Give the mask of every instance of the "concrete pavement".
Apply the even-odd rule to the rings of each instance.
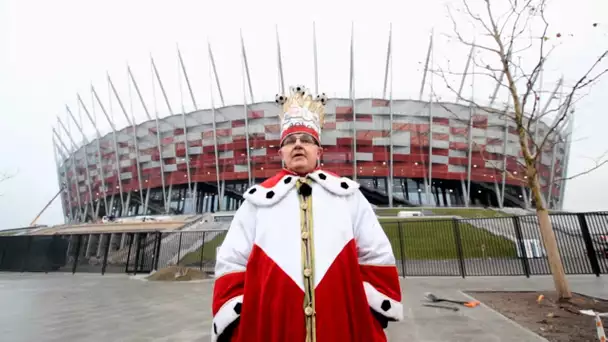
[[[0,337],[8,341],[208,341],[211,322],[210,306],[213,281],[178,283],[150,282],[132,279],[124,275],[54,274],[34,274],[0,273],[0,302],[3,308],[0,312]],[[421,277],[404,279],[403,284],[405,310],[405,322],[392,323],[387,331],[390,341],[545,341],[539,337],[524,329],[486,307],[471,309],[464,308],[458,313],[440,309],[421,307],[424,292],[430,291],[438,295],[467,299],[461,290],[542,290],[551,288],[551,277],[473,277],[465,279],[454,277]],[[577,276],[569,278],[574,291],[608,298],[608,277]]]
[[[510,277],[470,277],[465,279],[454,277],[428,277],[408,278],[403,281],[405,312],[405,321],[398,323],[393,323],[388,331],[389,341],[499,341],[503,342],[512,341],[546,341],[545,339],[520,326],[484,305],[473,309],[463,308],[458,314],[446,310],[422,307],[423,297],[424,292],[431,292],[441,297],[466,300],[471,299],[462,291],[536,291],[551,290],[553,285],[551,276],[537,276],[529,278],[514,276]],[[569,276],[569,282],[573,291],[595,297],[608,299],[608,277],[582,276]]]

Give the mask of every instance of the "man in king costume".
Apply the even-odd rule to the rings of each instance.
[[[321,152],[321,130],[327,98],[323,95],[313,99],[303,86],[291,87],[289,96],[277,95],[276,102],[284,107],[281,117],[281,145],[280,152],[285,168],[273,177],[247,190],[244,195],[245,200],[235,215],[225,239],[218,251],[212,309],[213,314],[212,341],[283,342],[321,342],[356,341],[367,342],[386,341],[385,329],[389,321],[398,321],[403,319],[400,284],[392,248],[370,204],[359,190],[359,184],[318,168]]]

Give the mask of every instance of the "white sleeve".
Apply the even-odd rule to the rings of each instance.
[[[251,252],[255,234],[256,216],[256,207],[246,200],[237,211],[216,257],[215,274],[216,278],[214,288],[212,307],[213,319],[211,338],[212,342],[218,341],[221,335],[226,332],[230,335],[231,327],[238,323],[242,307],[244,291],[245,273],[248,259]]]
[[[402,295],[397,267],[391,244],[374,211],[370,204],[359,190],[353,197],[354,233],[358,251],[359,266],[368,303],[375,315],[385,329],[389,321],[399,321],[403,319]]]
[[[371,205],[359,190],[353,196],[354,235],[357,243],[358,251],[359,263],[365,265],[395,265],[395,260],[391,244],[376,215]]]
[[[256,207],[248,201],[244,201],[240,208],[237,211],[235,215],[224,240],[220,247],[216,259],[215,274],[217,279],[225,274],[234,272],[245,271],[246,266],[249,255],[252,249],[255,233],[256,211]]]

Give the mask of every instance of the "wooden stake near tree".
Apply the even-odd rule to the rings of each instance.
[[[456,95],[458,99],[467,103],[475,110],[499,113],[516,126],[522,157],[521,165],[525,175],[519,175],[506,169],[506,163],[500,167],[508,176],[519,180],[531,189],[531,198],[538,220],[540,231],[557,293],[561,300],[569,300],[572,296],[565,273],[539,175],[539,166],[543,153],[553,150],[553,146],[559,142],[564,127],[574,112],[574,104],[584,96],[580,91],[592,86],[604,75],[608,73],[608,48],[600,53],[584,75],[570,85],[564,85],[567,91],[560,93],[563,100],[557,107],[540,109],[542,86],[542,72],[548,58],[560,43],[561,33],[555,32],[549,37],[549,25],[546,15],[547,0],[528,0],[524,1],[512,0],[462,0],[462,7],[455,10],[464,15],[475,38],[466,38],[454,14],[454,5],[448,4],[449,17],[453,25],[453,34],[448,37],[484,54],[479,58],[474,56],[472,60],[481,72],[475,72],[471,74],[489,77],[507,94],[509,101],[503,101],[507,108],[504,112],[478,105],[473,98],[467,100],[461,96],[462,84],[458,91],[445,74],[458,75],[440,68],[432,71],[443,78],[448,89]],[[567,178],[571,179],[599,168],[608,162],[603,155],[602,160],[597,160],[594,167],[584,172]],[[548,131],[540,133],[538,129],[541,120],[551,120]],[[566,177],[559,179],[553,179],[553,183],[564,181]],[[591,22],[590,27],[597,28],[598,25]],[[550,192],[553,184],[548,184]],[[588,63],[584,59],[580,63]],[[604,46],[608,47],[608,40]]]

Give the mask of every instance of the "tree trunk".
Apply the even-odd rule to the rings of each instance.
[[[556,291],[560,300],[569,300],[572,296],[566,277],[557,242],[548,211],[544,206],[540,187],[538,181],[531,181],[531,186],[536,206],[536,214],[538,219],[541,236],[546,250],[550,269],[553,279]]]

